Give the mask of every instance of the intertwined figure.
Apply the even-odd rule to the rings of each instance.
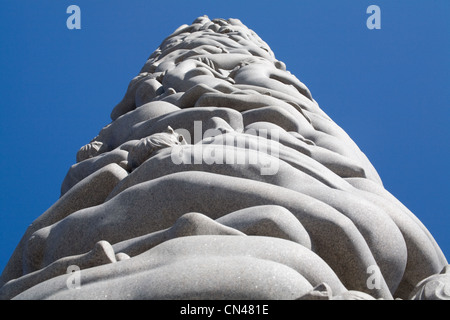
[[[204,15],[189,25],[183,25],[161,43],[129,85],[123,98],[112,110],[111,120],[93,140],[78,151],[77,161],[69,170],[62,184],[60,199],[29,226],[2,274],[0,296],[4,299],[339,299],[449,299],[449,272],[446,259],[431,235],[418,218],[385,189],[374,167],[350,137],[320,109],[308,88],[277,59],[267,44],[237,19],[210,19]],[[76,270],[79,285],[75,291],[69,284],[67,270]]]

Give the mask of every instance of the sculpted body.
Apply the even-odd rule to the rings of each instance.
[[[129,85],[123,98],[112,110],[110,123],[100,130],[98,135],[77,152],[77,162],[69,169],[61,187],[61,198],[28,228],[2,274],[0,292],[1,299],[226,299],[446,299],[448,264],[438,245],[420,220],[385,189],[374,167],[348,135],[321,110],[308,88],[286,69],[286,65],[276,59],[270,48],[253,32],[236,19],[213,19],[201,16],[190,25],[183,25],[161,43]],[[71,264],[81,267],[81,287],[75,291],[68,288],[66,270]],[[375,287],[368,284],[371,270],[379,270]]]

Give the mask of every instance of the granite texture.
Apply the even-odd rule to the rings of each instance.
[[[236,19],[210,19],[204,15],[189,25],[183,25],[166,38],[147,60],[138,75],[131,80],[122,100],[112,110],[110,123],[105,125],[93,139],[79,150],[62,183],[60,199],[29,226],[2,273],[0,284],[0,299],[284,299],[301,300],[450,299],[449,267],[446,259],[433,237],[419,219],[383,187],[382,181],[369,160],[353,141],[319,106],[306,86],[292,74],[259,36]],[[70,285],[75,276],[78,282],[77,289]]]

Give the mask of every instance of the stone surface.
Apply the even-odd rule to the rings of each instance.
[[[420,220],[384,188],[381,179],[368,159],[348,135],[321,109],[306,85],[289,72],[285,64],[277,59],[266,43],[237,19],[210,19],[204,15],[189,25],[183,25],[163,41],[145,63],[138,75],[131,80],[122,100],[112,110],[110,123],[105,125],[94,138],[77,152],[77,163],[70,167],[62,183],[60,199],[28,228],[0,277],[0,299],[270,299],[315,300],[432,299],[449,299],[448,263],[437,243]],[[68,281],[78,276],[79,288],[75,290]],[[75,266],[78,273],[69,272]]]
[[[446,265],[443,269],[440,274],[433,275],[419,282],[411,293],[409,298],[413,300],[450,300],[450,265]]]

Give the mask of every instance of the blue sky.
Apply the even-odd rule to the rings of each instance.
[[[363,0],[331,1],[264,1],[191,1],[39,0],[2,1],[0,16],[0,177],[0,270],[2,270],[29,224],[52,205],[59,197],[61,184],[80,147],[89,142],[110,121],[109,114],[123,96],[130,80],[138,73],[148,57],[170,33],[183,24],[189,24],[196,18],[205,14],[211,18],[238,18],[269,44],[278,59],[286,63],[288,69],[306,84],[323,110],[346,131],[366,154],[380,174],[386,188],[408,207],[428,227],[449,260],[450,256],[449,168],[450,114],[449,102],[450,66],[450,1]],[[367,7],[373,3],[381,8],[381,30],[370,30],[366,27]],[[67,7],[74,4],[81,8],[81,30],[70,30],[66,28]]]

